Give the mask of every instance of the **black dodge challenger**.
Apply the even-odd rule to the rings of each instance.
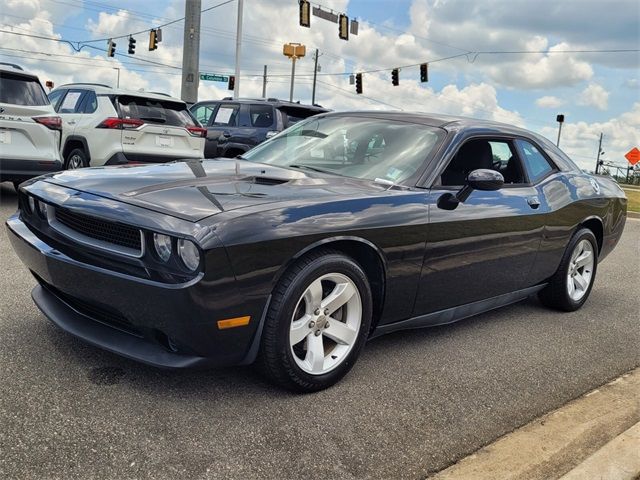
[[[6,222],[13,247],[39,283],[32,292],[36,305],[60,328],[106,350],[153,365],[169,368],[260,363],[271,380],[294,391],[314,391],[333,385],[351,369],[367,340],[392,331],[445,324],[536,295],[547,306],[568,312],[580,308],[590,294],[599,262],[611,252],[621,236],[626,220],[626,197],[613,179],[582,173],[566,155],[542,136],[503,124],[452,117],[422,114],[357,112],[324,114],[302,121],[237,159],[184,161],[167,164],[81,169],[45,176],[23,183],[19,191],[19,212]]]

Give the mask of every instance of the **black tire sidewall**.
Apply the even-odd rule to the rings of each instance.
[[[272,320],[276,320],[276,353],[278,361],[289,378],[291,382],[290,388],[306,391],[314,391],[326,388],[334,384],[347,374],[354,364],[366,342],[371,324],[372,310],[372,294],[367,278],[360,266],[349,258],[339,254],[329,254],[316,259],[304,267],[293,279],[287,287],[279,311],[273,313]],[[301,296],[314,279],[328,273],[338,273],[348,276],[354,283],[358,290],[362,304],[362,316],[360,328],[356,342],[347,356],[340,365],[324,375],[312,375],[302,370],[296,363],[289,344],[290,327],[294,311]]]
[[[72,150],[71,151],[67,156],[65,160],[64,167],[65,170],[68,170],[69,168],[70,159],[75,155],[78,154],[82,159],[82,168],[88,167],[89,163],[86,154],[83,149],[77,148]]]
[[[565,253],[562,263],[562,267],[559,272],[561,275],[557,282],[560,286],[561,280],[564,296],[563,301],[566,310],[573,311],[579,309],[587,300],[590,295],[596,277],[598,262],[598,245],[595,235],[588,229],[580,229],[573,237]],[[580,300],[576,301],[571,298],[567,290],[566,280],[572,255],[578,243],[586,239],[591,243],[595,257],[593,267],[591,279],[586,292]]]

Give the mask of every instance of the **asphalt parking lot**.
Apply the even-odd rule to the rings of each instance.
[[[582,310],[567,315],[551,311],[530,300],[445,327],[397,333],[372,341],[349,376],[331,390],[299,397],[274,388],[248,367],[203,371],[159,371],[90,347],[53,327],[33,305],[29,293],[35,282],[11,250],[3,225],[0,240],[0,478],[118,478],[222,478],[237,479],[270,478],[424,478],[500,436],[631,369],[640,365],[640,220],[629,220],[620,245],[600,266],[592,296]],[[16,195],[8,183],[0,185],[0,219],[5,220],[16,208]]]

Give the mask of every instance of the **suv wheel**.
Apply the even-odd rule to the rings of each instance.
[[[69,170],[87,167],[89,166],[89,162],[85,153],[83,149],[79,148],[75,148],[70,152],[65,160],[64,168]]]

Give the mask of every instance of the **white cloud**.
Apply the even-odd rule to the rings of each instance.
[[[589,84],[582,92],[579,98],[579,104],[587,106],[592,106],[601,110],[606,110],[608,106],[608,102],[609,92],[604,89],[600,84]]]
[[[562,130],[561,147],[581,168],[592,171],[595,167],[595,161],[600,133],[603,133],[603,144],[602,148],[605,152],[603,159],[608,163],[612,163],[622,166],[628,165],[623,155],[632,148],[640,144],[640,102],[636,102],[630,111],[624,113],[607,121],[590,123],[585,122],[565,123]],[[551,126],[542,129],[541,133],[555,141],[557,130]]]
[[[542,96],[535,101],[536,105],[542,108],[557,108],[565,104],[565,101],[557,97],[553,96]]]

